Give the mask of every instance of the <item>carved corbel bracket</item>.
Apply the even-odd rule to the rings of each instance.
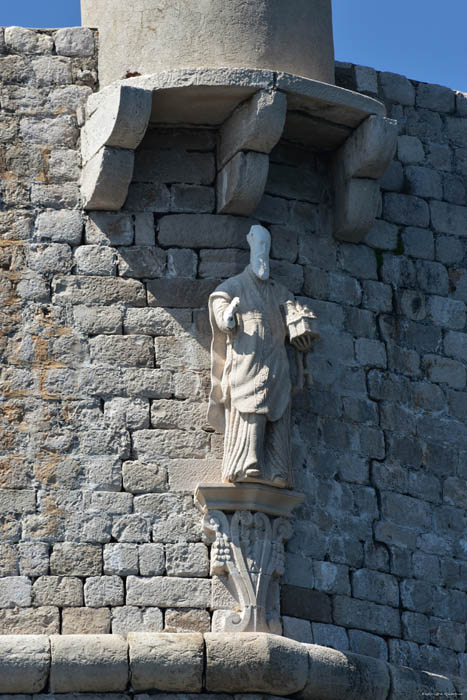
[[[220,129],[218,148],[217,207],[218,213],[247,215],[254,211],[263,196],[269,169],[269,154],[281,137],[285,123],[287,108],[287,98],[284,93],[271,90],[260,90],[247,101],[241,104],[225,122]]]
[[[357,128],[335,154],[333,162],[333,172],[335,200],[334,205],[334,234],[337,239],[353,242],[360,242],[373,226],[378,211],[380,192],[378,180],[388,168],[394,156],[397,142],[398,128],[395,120],[375,115],[371,115]]]
[[[81,187],[84,208],[91,210],[104,210],[117,211],[124,205],[133,174],[134,162],[134,151],[140,143],[147,129],[150,117],[152,104],[152,91],[125,85],[117,85],[108,88],[90,97],[87,108],[87,120],[81,132],[81,147],[83,167]]]
[[[294,508],[302,502],[304,497],[296,492],[258,484],[239,483],[234,485],[210,484],[198,486],[195,492],[195,502],[204,514],[203,529],[211,545],[211,575],[226,578],[229,589],[237,602],[237,610],[226,611],[221,620],[222,632],[278,632],[276,621],[269,621],[268,598],[271,584],[284,573],[285,561],[284,544],[291,536],[293,531],[289,518]]]

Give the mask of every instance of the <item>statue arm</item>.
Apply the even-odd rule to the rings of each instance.
[[[220,331],[227,333],[232,332],[236,325],[235,312],[239,304],[239,298],[235,297],[231,301],[228,297],[220,296],[213,299],[212,306],[212,310],[216,324]]]

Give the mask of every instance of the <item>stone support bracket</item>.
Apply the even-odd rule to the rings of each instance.
[[[289,518],[295,506],[301,503],[304,497],[299,493],[259,484],[238,483],[233,485],[214,484],[199,486],[195,492],[195,502],[204,514],[203,529],[212,544],[211,555],[211,576],[226,576],[228,586],[238,603],[239,611],[227,612],[221,619],[220,626],[225,633],[276,631],[277,622],[268,620],[268,595],[271,583],[283,574],[285,563],[284,544],[291,536],[293,531]]]
[[[117,82],[89,97],[85,124],[82,130],[82,196],[85,209],[118,211],[124,204],[133,172],[134,152],[143,138],[149,123],[164,125],[212,126],[219,129],[217,191],[217,212],[224,214],[249,215],[255,210],[264,192],[269,168],[269,154],[281,137],[320,152],[333,153],[333,175],[335,194],[335,236],[343,240],[359,241],[372,227],[379,203],[378,181],[393,158],[397,135],[397,122],[386,118],[384,105],[373,99],[345,89],[292,75],[265,70],[204,68],[168,71]]]
[[[90,210],[104,210],[117,211],[123,206],[133,174],[134,160],[134,151],[141,141],[147,129],[152,107],[152,91],[120,84],[106,89],[92,96],[88,102],[88,118],[81,132],[81,148],[83,168],[81,188],[84,208]]]
[[[393,159],[397,143],[398,128],[395,120],[375,115],[371,115],[357,128],[335,154],[333,165],[334,193],[334,234],[336,238],[352,242],[360,242],[372,227],[378,211],[380,192],[378,180],[384,173]]]
[[[283,92],[260,90],[251,98],[240,105],[221,127],[218,144],[217,213],[243,214],[247,215],[254,211],[263,196],[269,169],[269,160],[268,155],[281,137],[284,129],[287,110],[287,97]]]
[[[311,644],[305,644],[272,634],[254,633],[229,635],[222,633],[130,633],[127,640],[119,635],[28,636],[18,635],[0,636],[0,695],[42,693],[41,698],[54,698],[58,693],[112,693],[158,691],[168,693],[216,693],[245,694],[254,693],[294,697],[300,700],[341,700],[347,697],[362,700],[406,700],[412,698],[447,696],[463,696],[467,691],[466,679],[447,677],[393,665],[381,660]]]

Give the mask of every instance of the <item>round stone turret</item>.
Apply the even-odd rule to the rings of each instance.
[[[334,83],[334,57],[331,0],[194,0],[81,0],[83,25],[98,28],[100,33],[99,71],[101,88],[115,80],[172,69],[189,68],[234,68],[267,69],[280,72],[286,72],[329,83]]]

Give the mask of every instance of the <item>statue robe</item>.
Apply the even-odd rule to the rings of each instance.
[[[225,435],[224,444],[223,477],[226,481],[252,480],[284,486],[289,482],[290,462],[290,406],[291,386],[289,366],[285,345],[287,330],[282,304],[293,297],[286,288],[272,280],[259,280],[249,266],[242,273],[222,283],[209,298],[210,319],[213,335],[211,353],[211,377],[212,383],[208,414],[210,424]],[[236,326],[231,332],[225,326],[223,315],[229,304],[236,296],[241,300],[236,312]]]

